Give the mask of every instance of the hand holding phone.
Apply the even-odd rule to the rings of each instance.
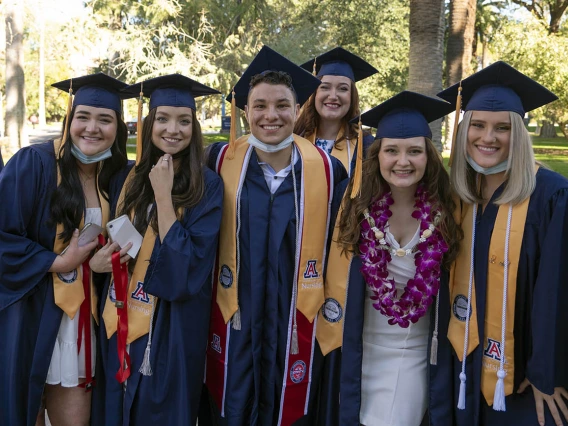
[[[82,247],[88,244],[94,240],[99,234],[103,232],[103,228],[100,226],[93,223],[87,223],[81,230],[78,239],[78,247]],[[69,246],[68,246],[61,252],[61,256],[68,250]]]

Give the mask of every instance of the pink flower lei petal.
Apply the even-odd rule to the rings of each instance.
[[[409,280],[402,293],[398,299],[394,280],[388,278],[388,265],[392,259],[387,245],[388,250],[381,249],[368,220],[364,220],[361,226],[361,238],[359,246],[362,262],[361,272],[373,294],[370,297],[373,302],[373,307],[387,317],[389,324],[407,328],[412,323],[416,322],[425,315],[432,302],[432,296],[436,295],[439,287],[441,261],[448,247],[438,229],[434,228],[432,234],[416,246],[415,262],[416,270],[414,278]],[[430,197],[425,187],[422,183],[417,189],[415,196],[415,203],[412,217],[420,221],[420,232],[430,228],[433,219],[438,213],[430,201]],[[369,206],[369,216],[374,220],[376,229],[384,233],[386,224],[392,215],[389,206],[394,204],[391,192],[387,192]]]

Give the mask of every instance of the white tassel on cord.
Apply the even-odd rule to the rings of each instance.
[[[297,326],[295,322],[293,328],[292,333],[291,346],[290,353],[295,355],[299,353],[298,341]]]
[[[476,230],[476,226],[477,204],[473,204],[472,235],[470,258],[470,270],[468,290],[467,306],[465,324],[464,347],[462,361],[462,368],[459,376],[460,380],[460,384],[458,402],[457,408],[462,410],[465,409],[466,379],[466,375],[465,370],[469,339],[469,327],[471,308],[471,302],[473,282],[474,260],[474,253]]]
[[[153,322],[155,309],[155,305],[157,302],[157,298],[153,296],[150,321],[149,333],[147,345],[144,354],[143,361],[139,369],[140,373],[145,376],[152,376],[153,373],[150,362],[151,346],[153,331]]]
[[[504,380],[506,373],[504,369],[505,355],[506,327],[506,311],[507,303],[508,281],[509,253],[509,241],[512,216],[512,205],[509,206],[508,214],[504,255],[504,260],[503,264],[504,268],[503,296],[502,309],[501,349],[499,370],[497,372],[498,379],[496,385],[494,394],[493,407],[494,411],[506,411]]]
[[[232,318],[232,328],[235,330],[241,330],[241,318],[240,305]]]
[[[458,401],[458,405],[457,407],[462,410],[465,409],[465,403],[466,383],[466,374],[462,371],[459,376],[460,380],[460,384]]]
[[[437,365],[438,340],[438,336],[439,314],[439,308],[440,290],[438,290],[435,311],[435,327],[434,329],[431,343],[430,362],[431,365]]]
[[[506,371],[499,369],[497,373],[498,379],[496,384],[493,405],[493,409],[496,411],[506,411],[505,397],[504,384],[504,379],[506,375]]]

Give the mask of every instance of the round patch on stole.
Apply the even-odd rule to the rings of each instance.
[[[465,322],[467,314],[468,298],[460,294],[455,297],[453,304],[453,313],[456,318],[460,321]],[[470,310],[469,317],[471,317],[472,313]]]
[[[306,364],[301,360],[297,360],[292,366],[290,370],[290,378],[295,384],[302,382],[305,376],[306,370]]]
[[[77,275],[77,270],[73,270],[73,271],[66,273],[57,273],[58,278],[62,281],[67,284],[70,284],[76,281],[78,274]]]
[[[335,323],[341,320],[343,314],[342,309],[338,301],[332,298],[327,298],[322,308],[322,314],[325,319],[329,322]]]
[[[233,274],[229,267],[226,265],[222,265],[219,276],[219,280],[221,284],[224,288],[230,288],[233,282]]]
[[[109,287],[109,292],[108,294],[110,299],[112,303],[115,303],[117,301],[116,299],[115,284],[113,279]]]

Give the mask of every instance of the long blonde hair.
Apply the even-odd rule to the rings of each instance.
[[[511,203],[515,205],[530,197],[536,185],[536,179],[534,171],[535,161],[531,138],[520,116],[514,112],[509,112],[511,129],[505,187],[501,195],[495,200],[495,204],[499,205]],[[477,185],[477,174],[467,162],[467,154],[468,132],[473,111],[467,111],[459,126],[455,146],[453,162],[450,173],[451,184],[454,190],[462,200],[468,203],[483,203],[483,199]]]

